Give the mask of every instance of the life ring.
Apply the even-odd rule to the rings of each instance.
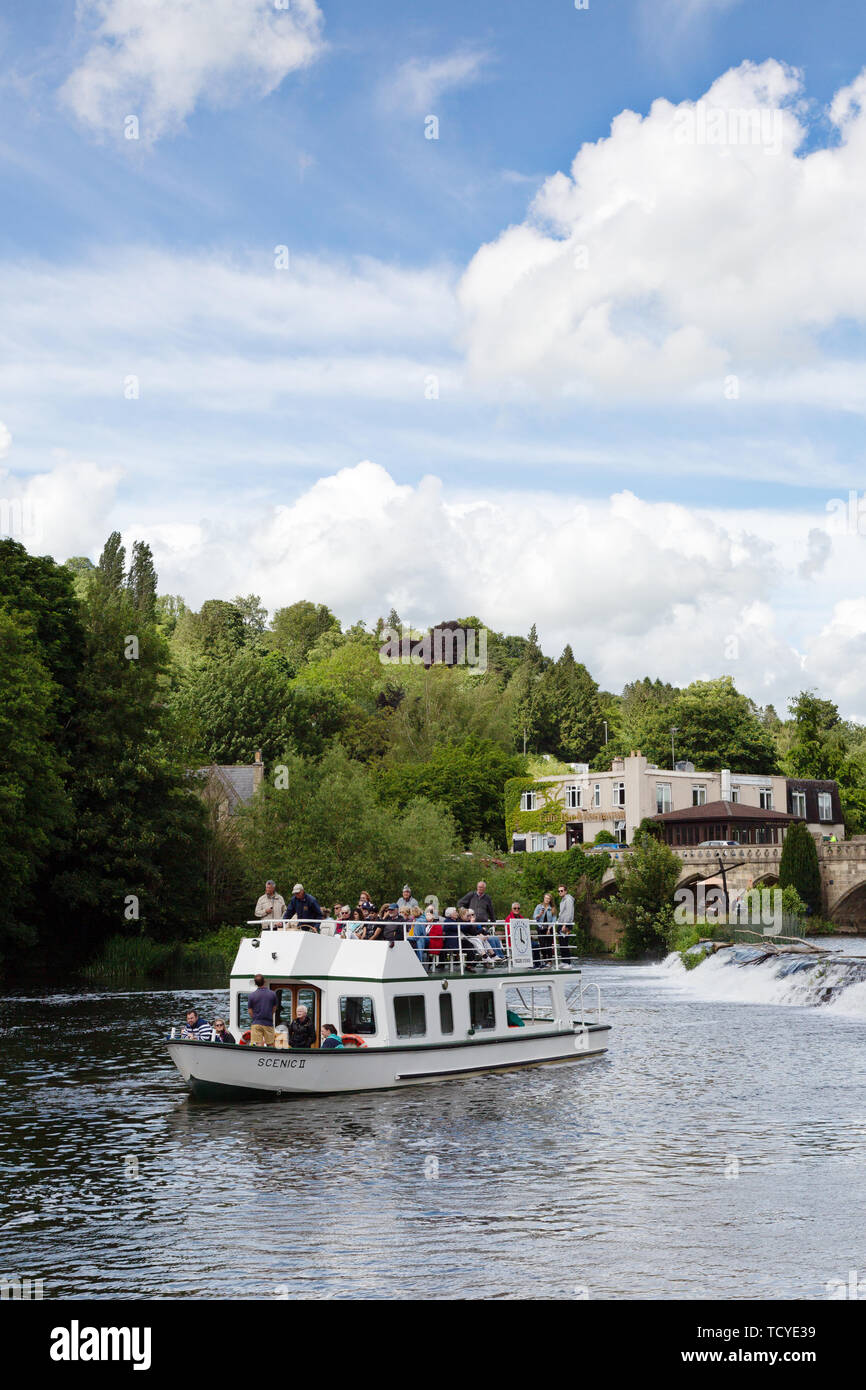
[[[362,1048],[367,1046],[365,1040],[358,1035],[346,1034],[342,1036],[342,1042],[344,1046],[351,1045]]]
[[[239,1038],[239,1044],[241,1045],[250,1044],[251,1036],[251,1030],[247,1029]]]

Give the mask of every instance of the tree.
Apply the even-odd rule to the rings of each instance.
[[[673,896],[682,868],[681,860],[665,843],[651,836],[644,836],[623,863],[617,865],[615,872],[615,892],[609,903],[609,911],[623,922],[624,930],[620,949],[626,957],[635,958],[649,952],[663,951],[670,948],[670,933],[673,923]]]
[[[303,600],[276,610],[271,625],[268,644],[284,653],[297,665],[303,663],[309,651],[324,633],[340,627],[339,621],[326,605],[313,603],[307,600]]]
[[[250,594],[246,596],[236,596],[234,600],[234,606],[241,615],[247,643],[254,646],[258,643],[266,629],[268,613],[266,608],[261,603],[260,595]]]
[[[118,927],[146,931],[154,937],[191,933],[190,905],[201,896],[205,832],[203,807],[177,757],[176,741],[158,694],[168,652],[154,625],[135,608],[132,592],[124,578],[124,552],[116,533],[108,540],[83,605],[86,634],[85,653],[70,730],[74,774],[68,789],[74,812],[74,834],[58,864],[51,891],[66,921],[75,925],[57,945],[80,958]]]
[[[837,707],[833,702],[820,698],[813,691],[804,691],[788,703],[793,719],[793,741],[785,760],[789,773],[792,777],[845,780],[848,771],[843,729]]]
[[[55,707],[58,689],[43,661],[39,658],[34,624],[0,606],[0,860],[0,961],[36,938],[35,888],[38,875],[47,869],[70,825],[70,806],[61,777],[68,770],[55,749]]]
[[[249,892],[259,891],[263,866],[285,885],[299,880],[322,902],[355,901],[365,887],[377,902],[394,900],[404,882],[410,881],[420,900],[428,891],[439,895],[444,904],[461,881],[462,858],[453,819],[439,807],[425,801],[413,801],[399,811],[384,805],[375,795],[371,774],[336,746],[316,762],[288,752],[280,760],[287,770],[278,787],[270,778],[254,801],[239,813],[249,876]]]
[[[379,795],[384,804],[400,809],[421,796],[439,804],[455,818],[464,846],[468,845],[473,836],[479,836],[501,848],[505,843],[504,808],[503,790],[506,779],[526,773],[523,757],[508,753],[494,741],[473,736],[459,743],[439,746],[425,762],[404,763],[387,767],[381,772],[378,784]]]
[[[554,736],[551,752],[565,760],[590,761],[602,746],[604,733],[602,711],[598,694],[598,687],[583,664],[575,662],[571,647],[567,645],[558,662],[546,674],[545,679],[549,684],[548,708]]]
[[[779,884],[782,889],[792,885],[809,909],[815,913],[820,913],[822,896],[820,868],[814,838],[803,821],[794,821],[785,834],[779,868]]]
[[[77,682],[84,657],[84,639],[79,606],[75,594],[73,573],[65,566],[56,564],[50,557],[33,557],[17,541],[0,539],[0,605],[19,617],[26,617],[32,632],[33,647],[55,685],[53,708],[57,723],[56,736],[60,746],[64,746],[66,729],[75,702]]]
[[[251,763],[258,749],[262,750],[265,762],[276,760],[286,749],[317,756],[341,729],[346,700],[339,693],[321,686],[293,681],[290,663],[277,651],[261,655],[243,650],[228,658],[203,658],[193,662],[169,699],[171,710],[183,732],[182,744],[189,763]]]
[[[156,596],[157,580],[151,548],[146,542],[136,541],[133,545],[131,562],[127,581],[127,585],[134,609],[141,619],[149,624],[154,624],[156,616]]]

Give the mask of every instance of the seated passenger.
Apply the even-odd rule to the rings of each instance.
[[[228,1029],[225,1020],[218,1018],[214,1020],[212,1041],[222,1044],[235,1044],[236,1040],[232,1034]]]
[[[199,1015],[194,1008],[187,1011],[186,1024],[182,1027],[180,1035],[182,1039],[210,1040],[213,1032],[210,1024]]]
[[[342,1040],[335,1027],[330,1024],[323,1025],[323,1037],[321,1045],[322,1049],[330,1049],[343,1048]]]
[[[294,1049],[304,1049],[313,1047],[316,1039],[316,1031],[312,1019],[309,1018],[306,1006],[298,1005],[297,1014],[289,1026],[289,1046]]]
[[[375,914],[376,908],[367,890],[362,890],[359,896],[358,907],[362,912],[370,914]]]

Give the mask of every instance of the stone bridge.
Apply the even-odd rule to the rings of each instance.
[[[835,843],[821,843],[817,845],[822,884],[823,914],[841,927],[866,934],[866,835]],[[678,883],[679,887],[695,884],[705,879],[720,877],[719,859],[724,866],[728,889],[735,890],[775,885],[777,881],[782,845],[745,845],[741,847],[720,847],[712,849],[697,847],[672,847],[682,861],[683,868]],[[614,883],[614,867],[605,872],[601,885],[602,895],[612,890]],[[627,858],[630,850],[624,849],[614,856],[619,862]]]

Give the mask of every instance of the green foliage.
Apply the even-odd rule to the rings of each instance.
[[[37,643],[27,615],[16,616],[0,606],[0,858],[0,960],[35,940],[34,914],[29,912],[31,895],[36,893],[37,882],[70,825],[70,808],[61,776],[65,768],[53,746],[55,731],[55,707],[58,688],[37,653]]]
[[[615,870],[615,892],[609,903],[609,911],[624,924],[620,953],[629,958],[668,949],[673,936],[673,896],[682,867],[678,856],[663,842],[647,836]]]
[[[790,885],[796,890],[802,900],[812,912],[819,913],[821,905],[821,881],[819,864],[815,842],[805,823],[796,820],[789,827],[785,835],[779,867],[779,884],[783,889]]]
[[[75,941],[64,937],[63,946],[71,951],[89,949],[123,920],[131,896],[138,900],[141,928],[156,937],[176,935],[188,928],[191,906],[201,894],[204,812],[176,758],[158,695],[167,652],[163,641],[145,614],[138,611],[124,574],[124,551],[116,534],[109,539],[88,590],[84,608],[86,644],[70,735],[74,750],[74,773],[68,789],[74,812],[75,831],[64,855],[58,860],[51,890],[75,928]]]
[[[377,902],[394,900],[406,880],[415,888],[417,898],[434,891],[444,900],[452,896],[465,879],[455,823],[448,813],[427,801],[414,800],[398,811],[380,803],[371,774],[339,748],[333,748],[316,761],[287,752],[280,760],[288,769],[287,788],[278,788],[267,781],[262,793],[241,814],[250,895],[259,895],[264,871],[286,886],[299,879],[323,903],[336,900],[356,902],[365,887]]]
[[[295,664],[300,665],[314,646],[326,632],[340,631],[339,621],[326,605],[313,603],[307,600],[303,600],[276,610],[267,639],[269,645],[287,655]]]
[[[671,755],[671,726],[676,726],[675,747],[677,759],[690,760],[700,769],[730,768],[747,773],[770,773],[776,770],[777,760],[774,738],[754,703],[735,689],[732,679],[728,676],[708,681],[697,681],[682,690],[646,679],[626,687],[622,698],[621,727],[615,741],[608,745],[607,755],[626,754],[637,749],[661,767],[669,767]]]
[[[663,827],[651,817],[644,817],[636,828],[634,833],[632,842],[634,846],[640,845],[647,836],[656,839],[663,839],[664,834]]]
[[[491,740],[473,736],[457,744],[440,745],[425,762],[392,764],[381,771],[378,786],[380,799],[387,805],[400,809],[421,796],[438,804],[453,815],[465,844],[476,834],[501,847],[505,842],[503,788],[506,780],[523,772],[523,758],[506,752]]]
[[[285,748],[316,756],[342,728],[345,702],[339,694],[320,685],[292,680],[292,670],[282,653],[239,651],[233,656],[215,660],[199,659],[190,664],[185,678],[170,698],[172,712],[183,732],[183,744],[189,763],[251,764],[258,749],[262,750],[265,763],[277,760]]]

